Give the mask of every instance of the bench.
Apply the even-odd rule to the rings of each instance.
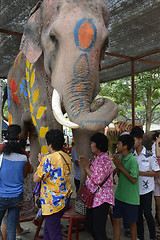
[[[66,211],[62,217],[62,218],[67,219],[69,219],[69,227],[67,233],[65,232],[67,231],[62,231],[62,235],[65,237],[67,237],[67,240],[78,240],[79,238],[79,221],[83,221],[84,223],[85,218],[86,217],[75,212],[75,201],[74,197],[73,200],[71,197],[70,204],[70,208]],[[43,236],[39,236],[39,233],[44,219],[43,215],[41,218],[35,234],[34,239],[35,240],[43,239]],[[72,235],[75,231],[75,238],[72,238]],[[75,227],[74,225],[75,222]]]

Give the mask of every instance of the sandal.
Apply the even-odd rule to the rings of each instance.
[[[125,237],[130,238],[131,238],[131,234],[130,230],[125,230],[125,234],[124,232]]]
[[[26,228],[21,231],[23,232],[18,233],[17,236],[25,234],[30,232],[30,229],[28,228]]]

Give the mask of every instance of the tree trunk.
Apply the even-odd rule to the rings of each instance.
[[[150,131],[151,121],[151,115],[152,117],[151,108],[151,87],[150,87],[148,88],[147,89],[147,95],[145,96],[147,96],[146,111],[146,132]]]

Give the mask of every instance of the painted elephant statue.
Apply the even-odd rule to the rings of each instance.
[[[151,151],[152,150],[152,146],[153,142],[152,136],[156,133],[160,135],[160,129],[158,130],[154,130],[147,132],[144,134],[142,143],[146,148],[147,150]]]
[[[131,132],[132,128],[132,124],[127,122],[121,121],[119,121],[114,123],[114,129],[111,129],[108,127],[105,128],[105,134],[108,138],[109,142],[109,153],[111,157],[116,151],[116,144],[117,146],[119,136],[124,132]],[[142,128],[143,130],[143,125],[139,123],[135,123],[135,126],[138,126]]]
[[[108,36],[107,23],[108,25],[108,12],[104,3],[100,0],[45,0],[41,3],[40,1],[32,10],[21,40],[20,51],[8,75],[8,96],[9,118],[10,123],[16,123],[21,125],[23,130],[22,134],[25,138],[29,132],[31,147],[31,158],[32,164],[36,166],[37,162],[37,155],[39,151],[46,153],[47,151],[45,144],[45,135],[48,130],[52,128],[62,129],[63,125],[73,128],[74,140],[78,155],[83,154],[88,157],[90,154],[90,145],[89,141],[90,135],[97,131],[104,129],[116,116],[118,111],[116,104],[107,98],[102,98],[94,100],[100,90],[99,75],[99,67],[106,47]],[[70,122],[63,116],[67,112]]]

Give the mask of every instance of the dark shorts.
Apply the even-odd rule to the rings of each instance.
[[[115,206],[113,208],[113,218],[123,218],[124,221],[128,223],[137,222],[138,218],[138,205],[133,205],[120,201],[116,199],[115,200]]]

